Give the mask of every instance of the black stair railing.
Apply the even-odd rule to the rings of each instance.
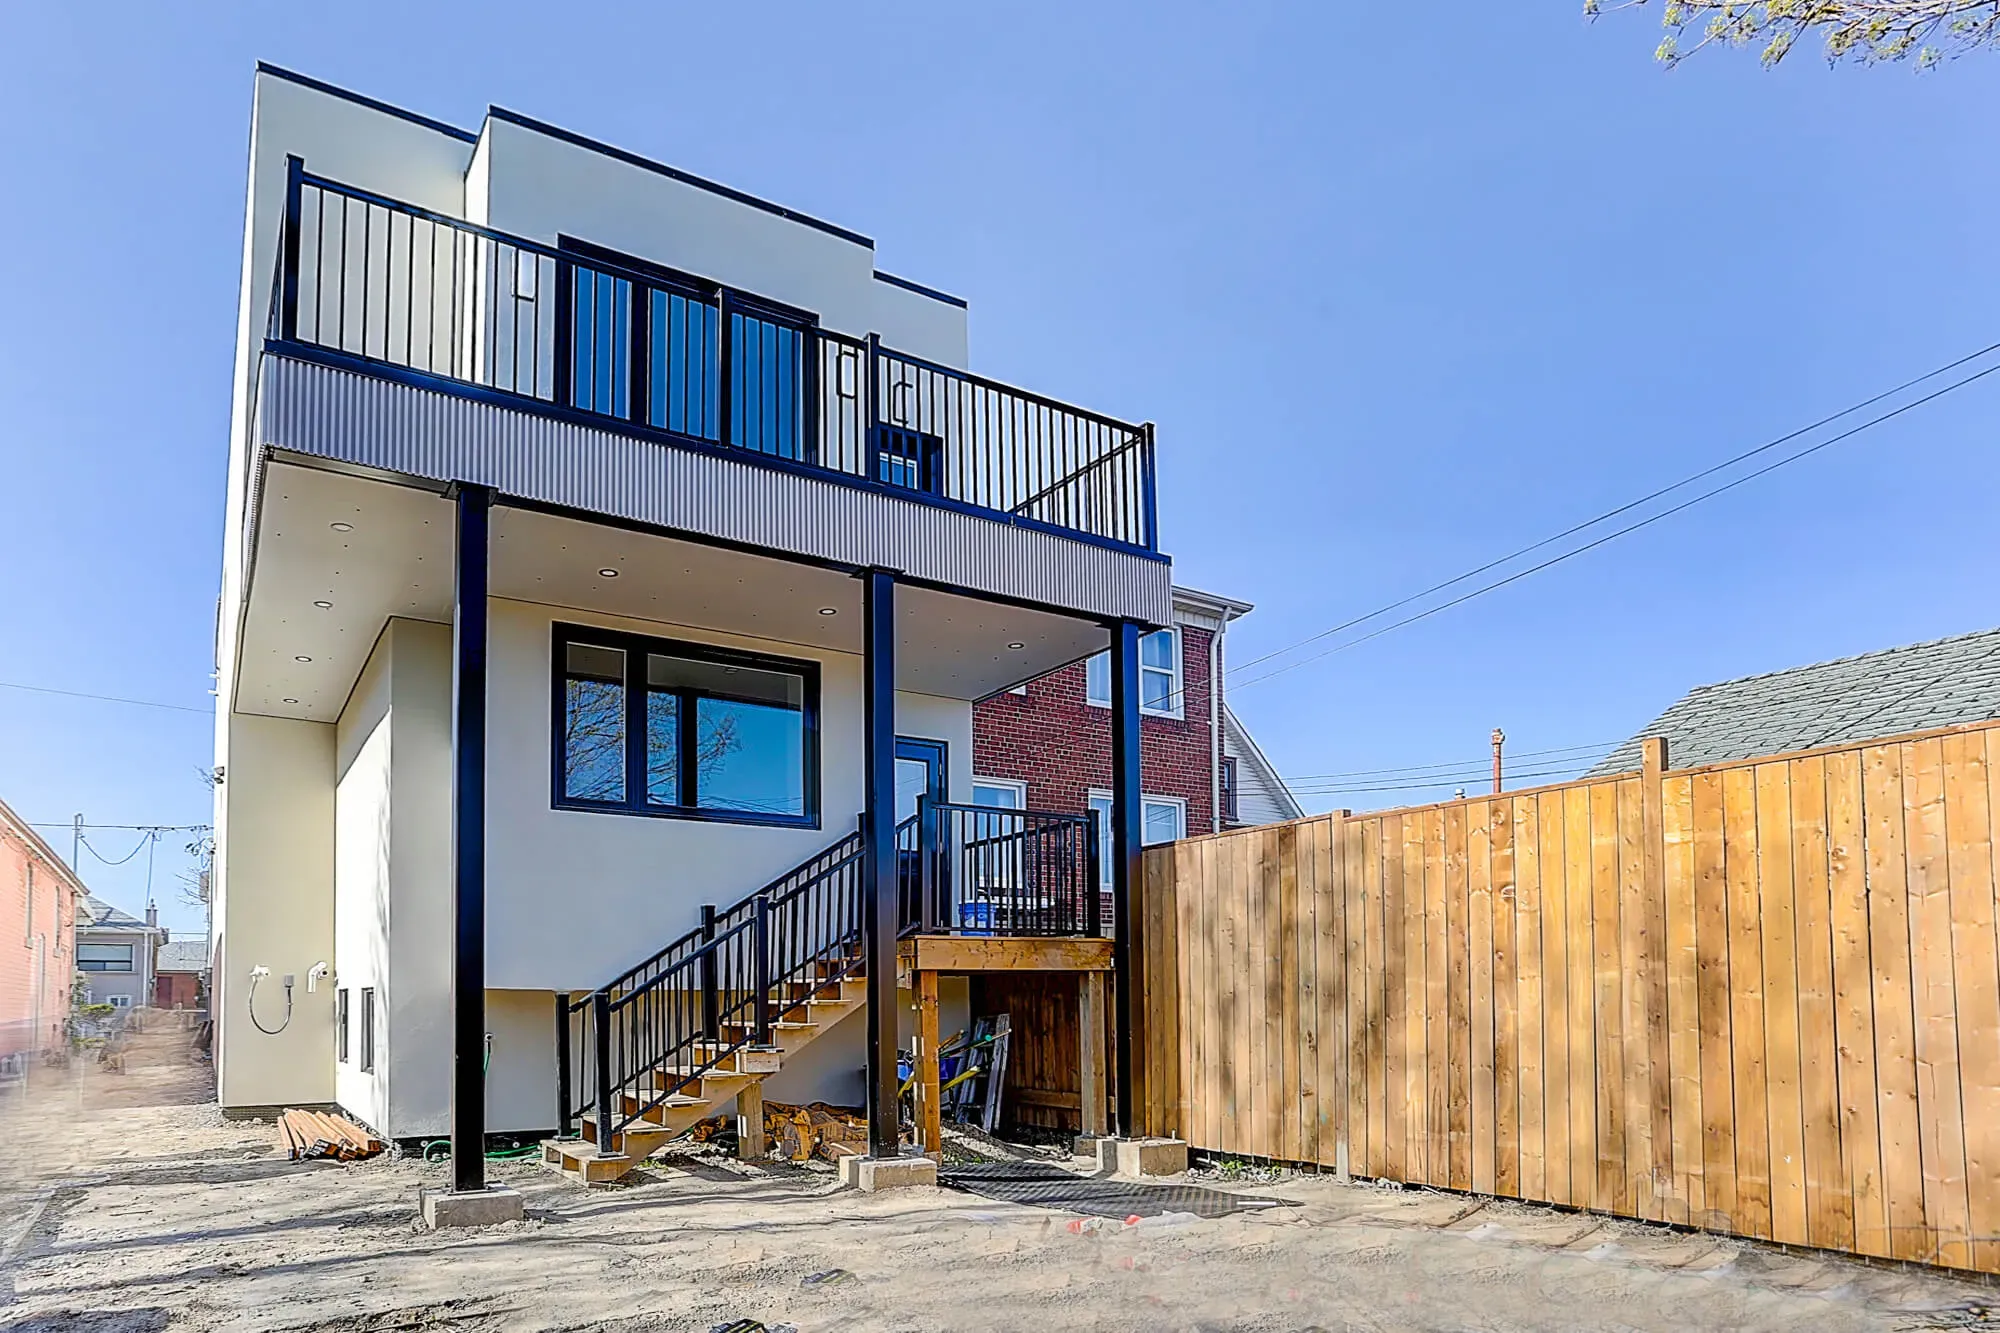
[[[861,966],[862,839],[856,832],[726,909],[703,908],[702,924],[593,993],[557,996],[559,1132],[568,1134],[585,1114],[600,1145],[661,1106],[743,1049],[771,1045],[774,1025],[837,988]]]

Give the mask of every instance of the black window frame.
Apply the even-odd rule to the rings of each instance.
[[[338,1062],[347,1063],[350,1058],[350,988],[340,987],[336,994],[336,1057]]]
[[[376,1059],[375,1025],[376,1007],[376,989],[372,987],[361,987],[359,1060],[358,1065],[360,1072],[369,1073],[375,1071]]]
[[[817,829],[821,827],[821,670],[819,662],[560,622],[551,627],[550,692],[551,807],[558,809],[700,822]],[[699,786],[681,766],[675,789],[680,804],[666,805],[648,800],[646,713],[650,691],[645,679],[646,657],[650,653],[727,666],[798,675],[802,681],[802,814],[793,815],[699,807]],[[565,780],[567,649],[572,643],[620,651],[624,656],[624,793],[618,800],[596,800],[568,795]],[[693,736],[692,712],[685,705],[690,698],[722,696],[682,691],[682,735]]]
[[[101,974],[130,975],[137,973],[137,950],[135,944],[85,940],[79,942],[75,966],[77,971]],[[101,959],[84,959],[81,954],[84,948],[121,949],[126,952],[122,965]]]
[[[1240,821],[1240,771],[1237,759],[1232,756],[1226,756],[1221,759],[1219,782],[1222,804],[1222,815],[1225,821]]]

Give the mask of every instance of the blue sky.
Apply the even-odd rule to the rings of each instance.
[[[0,569],[0,681],[207,706],[251,70],[260,57],[468,127],[498,102],[870,233],[883,267],[971,298],[974,365],[987,374],[1160,427],[1162,533],[1181,580],[1259,604],[1229,640],[1238,662],[1293,642],[2000,338],[2000,267],[1990,135],[2000,104],[1990,57],[1921,77],[1904,68],[1829,70],[1804,49],[1778,74],[1726,52],[1661,71],[1652,12],[1584,24],[1571,0],[1418,6],[1402,24],[1348,30],[1340,6],[1037,5],[559,6],[26,6],[15,11],[0,68],[0,291]],[[1234,701],[1283,771],[1300,776],[1480,758],[1495,724],[1518,751],[1617,740],[1694,684],[1995,624],[1995,378],[1503,592],[1239,691]],[[206,717],[0,689],[0,794],[28,820],[183,824],[208,818]],[[86,877],[128,910],[144,903],[143,855]],[[199,926],[171,889],[186,859],[170,839],[153,874],[170,925]],[[134,835],[105,831],[95,845],[116,857]],[[1403,798],[1391,792],[1338,797],[1360,808]]]

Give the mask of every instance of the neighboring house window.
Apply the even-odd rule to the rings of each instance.
[[[344,1063],[348,1061],[350,1049],[350,989],[342,987],[337,991],[336,1002],[336,1033],[337,1061]]]
[[[556,627],[555,803],[561,807],[745,822],[816,825],[818,805],[817,721],[819,680],[817,664],[571,626]]]
[[[1141,810],[1142,844],[1148,846],[1175,841],[1185,836],[1186,802],[1180,798],[1150,795],[1142,797]],[[1108,888],[1112,885],[1113,849],[1111,824],[1113,803],[1111,795],[1105,792],[1091,792],[1089,799],[1090,808],[1098,814],[1100,878],[1103,886]]]
[[[1181,716],[1181,664],[1180,644],[1177,630],[1168,628],[1143,636],[1140,642],[1140,704],[1142,712],[1159,716]],[[1109,652],[1092,656],[1087,662],[1087,703],[1108,708],[1111,702],[1111,669]]]
[[[77,967],[79,971],[94,972],[132,972],[134,968],[134,945],[128,944],[79,943],[77,951]]]
[[[975,805],[1016,810],[1026,808],[1026,783],[1005,779],[995,779],[974,777],[971,796]]]
[[[124,994],[116,994],[106,998],[107,1002],[114,1008],[120,1009],[132,1007],[132,997]]]
[[[1220,781],[1222,816],[1227,822],[1239,820],[1239,781],[1237,760],[1233,757],[1224,757],[1221,762]]]
[[[361,990],[359,1059],[358,1066],[361,1072],[372,1072],[375,1067],[375,988],[365,986]]]

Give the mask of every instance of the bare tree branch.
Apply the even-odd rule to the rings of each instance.
[[[1667,30],[1655,56],[1670,66],[1710,45],[1758,46],[1763,64],[1775,67],[1795,48],[1801,37],[1821,33],[1828,62],[1883,63],[1914,58],[1921,69],[1995,43],[2000,37],[2000,0],[1662,0],[1662,25]],[[1583,0],[1586,17],[1642,7],[1653,0]]]

